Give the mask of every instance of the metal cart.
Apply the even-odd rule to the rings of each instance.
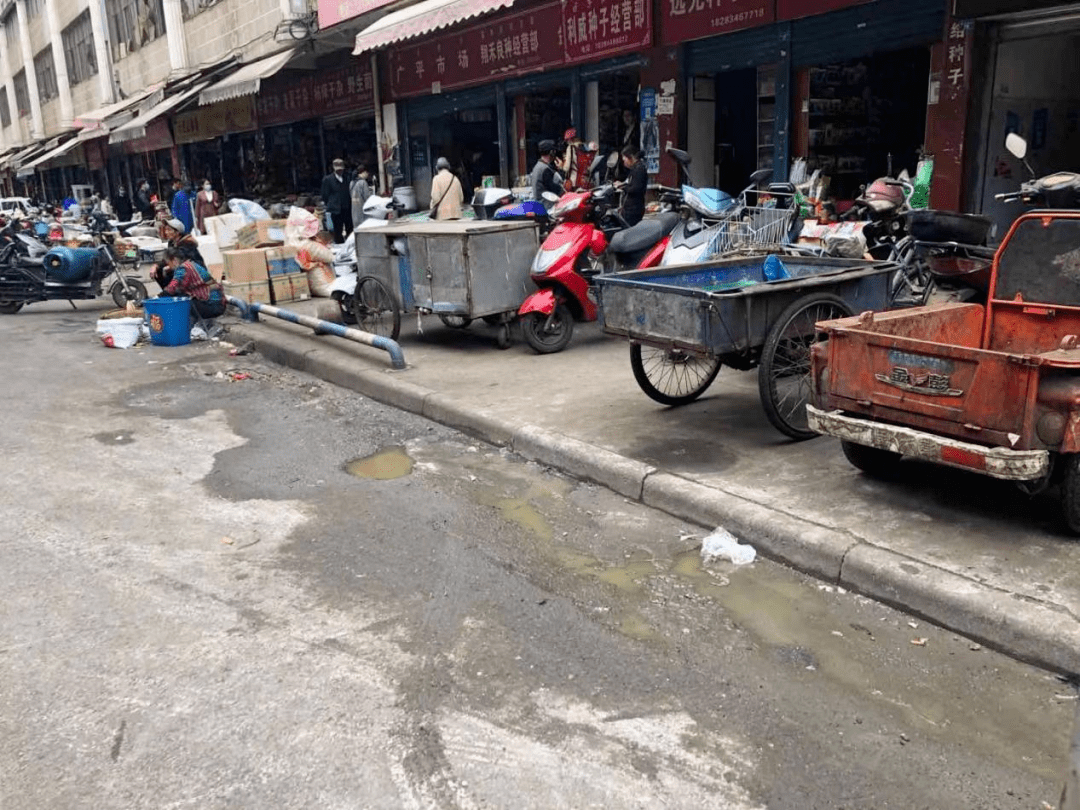
[[[509,345],[510,325],[521,304],[531,290],[530,268],[538,248],[538,230],[533,222],[460,220],[405,224],[355,230],[358,282],[353,296],[355,315],[362,328],[397,339],[401,312],[436,313],[447,327],[466,328],[477,317],[500,327],[496,343],[503,349]]]
[[[765,256],[728,258],[708,263],[615,273],[597,278],[604,332],[630,339],[632,371],[640,387],[651,398],[671,407],[692,402],[708,388],[724,363],[739,371],[757,368],[761,401],[769,421],[782,433],[799,440],[817,435],[807,426],[805,407],[809,399],[810,350],[817,322],[888,307],[890,276],[899,269],[895,263],[791,256],[778,257],[789,278],[767,281],[763,269]]]

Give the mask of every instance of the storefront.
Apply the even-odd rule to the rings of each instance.
[[[661,35],[671,44],[691,37],[693,31],[746,28],[688,44],[688,146],[695,163],[692,170],[695,181],[735,193],[745,185],[751,172],[759,168],[774,168],[776,178],[786,178],[791,158],[806,158],[808,170],[820,169],[830,180],[830,195],[841,202],[853,200],[863,185],[880,176],[906,168],[913,174],[925,139],[931,46],[943,38],[944,4],[941,0],[878,0],[857,5],[835,0],[829,13],[805,16],[821,9],[802,0],[780,0],[775,4],[759,0],[732,13],[672,2]]]
[[[256,138],[257,122],[254,97],[247,95],[196,108],[179,114],[174,118],[173,127],[176,144],[180,147],[181,177],[192,185],[208,180],[226,196],[257,196],[265,182],[262,167],[266,161],[259,151]]]
[[[1026,170],[1003,148],[1006,134],[1014,131],[1029,141],[1028,161],[1039,174],[1080,169],[1080,4],[1050,9],[1031,9],[1040,3],[1017,3],[1006,0],[959,0],[956,15],[977,18],[962,24],[975,28],[971,36],[977,49],[974,60],[977,70],[968,131],[972,133],[968,175],[970,182],[967,198],[968,208],[994,218],[999,238],[1025,207],[996,201],[995,194],[1014,191],[1026,177]]]
[[[313,71],[295,71],[264,81],[255,102],[259,131],[256,139],[260,182],[264,197],[318,192],[322,177],[329,173],[331,160],[343,158],[351,172],[363,167],[376,174],[378,161],[374,114],[374,82],[369,62],[349,58],[344,64],[320,67]]]
[[[446,156],[470,189],[486,181],[502,185],[523,182],[537,158],[537,144],[544,139],[560,141],[568,129],[575,128],[581,138],[615,150],[640,133],[639,111],[640,67],[649,56],[620,56],[648,50],[653,39],[651,4],[643,0],[604,4],[581,0],[540,3],[461,27],[449,33],[417,39],[415,27],[401,36],[408,44],[395,44],[383,56],[390,99],[397,102],[401,140],[409,145],[402,157],[406,175],[423,206],[429,195],[432,163]],[[379,46],[398,42],[383,24]],[[366,52],[364,31],[358,36],[356,53]]]

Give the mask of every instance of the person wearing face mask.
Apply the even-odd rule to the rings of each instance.
[[[336,243],[343,243],[346,236],[353,231],[353,226],[351,208],[351,198],[348,179],[345,174],[345,168],[344,161],[340,158],[333,160],[333,172],[323,177],[320,194],[324,207],[331,217],[332,231]]]
[[[118,220],[122,222],[127,222],[131,220],[133,211],[131,199],[128,196],[124,187],[120,187],[116,197],[113,201],[113,207],[116,213]]]
[[[209,179],[204,179],[201,189],[196,196],[195,211],[196,226],[200,233],[206,234],[205,219],[218,215],[221,203],[220,195],[214,190]]]

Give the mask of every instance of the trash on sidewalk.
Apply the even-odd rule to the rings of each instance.
[[[721,527],[717,527],[714,531],[703,540],[701,552],[702,559],[706,563],[715,558],[725,558],[729,560],[735,565],[743,565],[753,562],[756,557],[756,550],[752,545],[739,543],[737,538]]]
[[[255,345],[254,341],[249,341],[239,347],[233,348],[229,353],[230,356],[243,356],[251,353],[255,351]]]
[[[928,642],[928,638],[923,637],[921,638],[912,639],[910,643],[916,646],[926,646],[927,642]]]
[[[141,337],[148,336],[143,319],[139,317],[113,317],[97,320],[96,332],[105,346],[112,348],[130,348],[136,345]]]

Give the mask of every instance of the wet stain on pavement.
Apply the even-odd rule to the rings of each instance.
[[[353,476],[375,480],[390,480],[405,477],[413,471],[414,461],[405,451],[403,447],[389,447],[375,454],[347,462],[344,470]]]
[[[505,519],[515,523],[543,540],[550,540],[554,534],[549,522],[527,499],[507,498],[498,500],[496,505]]]
[[[110,445],[126,445],[134,443],[135,439],[130,431],[109,431],[92,435],[95,440],[103,444]]]

